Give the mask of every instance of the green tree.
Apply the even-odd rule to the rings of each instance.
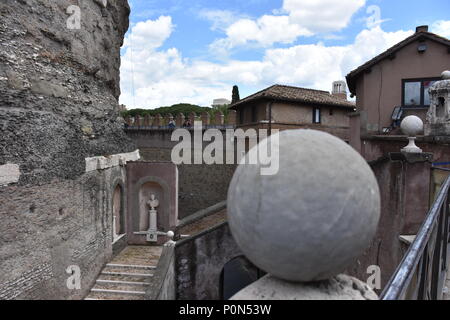
[[[233,86],[232,95],[232,101],[231,103],[233,104],[239,101],[240,100],[239,89],[237,85],[235,85]]]
[[[122,114],[123,117],[129,116],[133,117],[139,115],[143,117],[147,114],[154,117],[157,113],[164,117],[166,115],[170,113],[175,117],[180,113],[184,114],[187,117],[189,113],[194,112],[199,115],[203,112],[211,112],[212,108],[189,104],[183,103],[179,103],[181,104],[177,104],[170,106],[165,107],[161,107],[154,109],[144,109],[140,108],[123,111]]]

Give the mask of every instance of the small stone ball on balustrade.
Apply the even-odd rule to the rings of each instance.
[[[414,137],[422,133],[424,128],[424,126],[423,122],[419,117],[412,115],[413,116],[408,116],[403,119],[400,126],[403,133],[409,136],[410,137]]]
[[[343,141],[329,134],[313,130],[290,130],[275,134],[260,143],[258,147],[267,147],[269,141],[279,148],[279,171],[272,175],[261,175],[262,164],[239,165],[235,173],[228,191],[227,209],[229,225],[233,236],[243,253],[259,268],[280,279],[296,282],[308,282],[328,279],[344,271],[369,245],[376,231],[380,214],[380,197],[377,181],[367,162],[351,147]],[[250,150],[250,156],[258,152],[256,147]]]
[[[441,75],[443,80],[450,80],[450,71],[447,70],[443,72],[442,73]]]

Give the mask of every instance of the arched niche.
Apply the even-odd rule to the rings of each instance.
[[[436,108],[436,117],[442,119],[443,119],[446,117],[445,102],[445,98],[443,97],[438,97]]]
[[[126,228],[125,205],[125,194],[123,184],[120,180],[114,184],[115,186],[112,192],[112,207],[111,205],[112,211],[112,223],[113,241],[117,240],[120,236],[126,233]]]

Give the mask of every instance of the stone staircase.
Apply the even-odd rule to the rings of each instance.
[[[108,264],[104,268],[99,275],[95,284],[85,299],[86,300],[143,300],[144,298],[146,289],[150,283],[155,269],[162,251],[162,247],[142,246],[128,246]]]

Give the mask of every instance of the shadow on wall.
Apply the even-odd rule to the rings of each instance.
[[[238,247],[232,236],[227,223],[223,223],[191,237],[183,240],[177,241],[175,249],[176,294],[178,300],[220,300],[222,295],[221,284],[221,276],[225,265],[231,260],[236,257],[242,256],[242,253]]]
[[[244,256],[240,256],[233,259],[226,263],[221,273],[220,282],[220,291],[222,300],[228,300],[238,292],[254,282],[266,274],[266,273],[258,268],[254,265]]]

